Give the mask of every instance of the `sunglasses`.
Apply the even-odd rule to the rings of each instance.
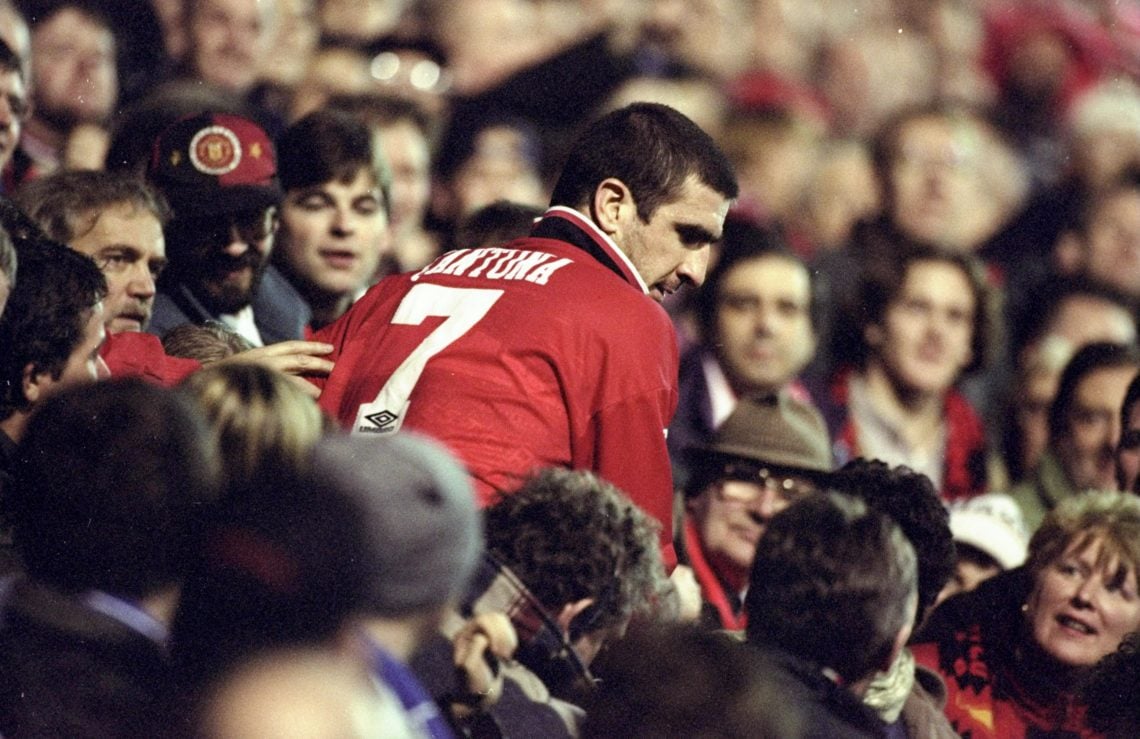
[[[265,209],[260,209],[208,217],[194,217],[179,219],[179,231],[192,235],[194,240],[213,245],[228,244],[237,241],[252,244],[266,240],[277,231],[279,220],[276,206]]]

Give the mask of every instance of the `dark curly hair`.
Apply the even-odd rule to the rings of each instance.
[[[632,616],[649,612],[667,587],[658,544],[657,524],[613,486],[589,472],[550,468],[531,476],[516,492],[504,494],[484,512],[488,552],[511,569],[542,604],[552,610],[588,597],[596,599],[591,631],[622,625]]]
[[[34,373],[49,373],[54,379],[60,376],[71,354],[82,341],[89,311],[106,296],[106,281],[93,260],[60,244],[44,239],[15,242],[20,274],[0,322],[0,389],[0,420],[29,405],[23,390],[24,371],[30,364]]]
[[[948,513],[929,477],[904,466],[893,467],[882,461],[859,458],[849,462],[830,476],[829,484],[833,489],[863,500],[869,508],[892,518],[915,549],[917,557],[918,581],[918,609],[916,623],[921,621],[923,611],[934,604],[939,593],[955,570],[956,554]]]

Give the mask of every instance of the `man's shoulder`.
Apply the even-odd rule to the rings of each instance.
[[[293,286],[272,264],[265,269],[252,303],[255,321],[265,343],[273,343],[281,341],[303,338],[306,327],[311,319],[311,310],[301,295]]]
[[[826,737],[861,739],[884,736],[884,725],[871,709],[862,704],[856,696],[827,678],[818,669],[781,650],[748,645],[765,674],[772,682],[772,694],[780,696],[790,724],[796,725],[796,735],[819,739]]]
[[[0,631],[0,697],[11,710],[4,718],[19,721],[21,726],[60,726],[125,727],[140,719],[141,713],[156,705],[170,688],[171,672],[160,647],[142,634],[86,606],[77,599],[44,587],[25,582],[14,585],[5,603],[4,624]],[[39,711],[48,707],[57,714],[50,717]]]
[[[153,303],[151,319],[146,329],[148,333],[161,337],[174,328],[189,323],[201,323],[202,317],[194,318],[182,307],[181,302],[175,297],[182,288],[178,286],[159,290],[156,294]]]

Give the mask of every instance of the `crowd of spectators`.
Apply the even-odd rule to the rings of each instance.
[[[1140,587],[1140,5],[1106,0],[0,0],[0,734],[7,736],[945,736],[1135,736]]]

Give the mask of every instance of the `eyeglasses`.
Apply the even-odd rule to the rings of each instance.
[[[820,491],[815,482],[805,477],[774,471],[764,467],[743,466],[731,464],[726,466],[721,477],[722,481],[737,481],[751,483],[747,486],[726,486],[722,483],[718,486],[722,499],[743,503],[752,503],[759,499],[764,491],[775,492],[782,501],[790,503]]]
[[[423,93],[445,94],[451,86],[451,74],[432,59],[403,57],[392,51],[385,51],[375,56],[370,62],[370,74],[380,84],[409,86]]]
[[[180,219],[179,230],[193,237],[195,241],[212,244],[228,244],[236,240],[249,244],[255,244],[267,239],[275,233],[279,224],[277,208],[271,208],[243,211],[232,214],[213,217],[196,217]]]

